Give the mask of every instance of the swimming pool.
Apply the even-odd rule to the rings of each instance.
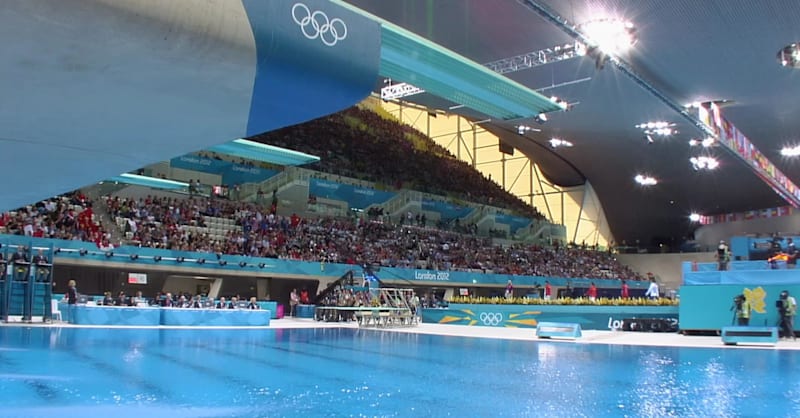
[[[299,416],[472,417],[551,416],[800,416],[800,353],[772,350],[672,348],[515,341],[423,335],[352,329],[184,330],[106,329],[0,327],[0,417],[106,416],[119,417],[295,417]]]

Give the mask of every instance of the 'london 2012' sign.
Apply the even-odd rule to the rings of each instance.
[[[431,272],[415,271],[415,276],[413,277],[417,280],[430,281],[449,281],[449,272]]]

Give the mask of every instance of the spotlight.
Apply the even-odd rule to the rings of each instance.
[[[200,258],[196,260],[197,264],[204,264],[206,260],[204,258]]]
[[[693,213],[689,215],[689,220],[692,222],[699,222],[701,217],[700,216],[700,215],[696,213]]]
[[[185,258],[181,256],[178,257],[177,256],[175,261],[178,263],[180,263],[184,262]]]
[[[130,254],[129,256],[131,260],[137,260],[139,258],[138,254]]]
[[[545,124],[548,120],[547,115],[543,113],[539,113],[534,119],[537,123],[541,124]]]
[[[157,255],[153,257],[153,261],[156,262],[160,262],[162,259],[162,257],[158,255]]]
[[[594,50],[605,55],[617,55],[626,51],[636,43],[637,38],[636,33],[636,29],[631,22],[610,18],[592,20],[582,24],[580,28],[589,43],[589,48],[587,48],[587,52],[590,56]]]
[[[794,146],[786,146],[782,148],[780,152],[782,156],[789,157],[795,157],[800,156],[800,145],[796,145]]]
[[[642,123],[634,126],[637,128],[642,129],[645,135],[652,136],[668,137],[678,133],[678,131],[674,128],[675,124],[673,123],[661,121],[657,121],[653,122]]]
[[[539,132],[542,130],[534,128],[524,125],[520,125],[518,126],[517,127],[517,131],[519,135],[523,135],[527,133],[529,131]]]
[[[86,256],[88,252],[86,249],[82,248],[79,251],[79,255],[82,256]]]
[[[218,263],[220,266],[224,266],[227,265],[227,261],[225,260],[219,260]]]
[[[239,264],[240,267],[243,268],[247,266],[247,262],[244,261],[240,261]]]
[[[635,181],[639,184],[643,186],[653,186],[658,184],[658,181],[654,178],[653,177],[640,174],[639,174],[634,177]]]
[[[568,148],[573,146],[573,144],[569,141],[564,140],[557,138],[551,138],[549,141],[550,146],[553,148],[566,147]]]
[[[266,264],[262,262],[263,263],[260,263],[259,262],[258,267],[262,269],[265,268]]]
[[[701,156],[699,157],[691,157],[690,162],[694,170],[698,171],[701,170],[713,170],[719,167],[719,161],[712,157]]]
[[[108,258],[110,258],[114,256],[114,255],[113,251],[108,251],[105,253],[105,257]]]

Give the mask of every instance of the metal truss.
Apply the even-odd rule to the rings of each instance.
[[[500,74],[505,74],[532,68],[544,65],[566,60],[585,55],[585,49],[584,45],[578,42],[574,42],[527,53],[490,62],[483,65],[491,70]],[[381,98],[384,100],[392,100],[419,94],[425,91],[408,83],[398,83],[381,88]]]
[[[423,93],[425,91],[422,89],[407,83],[399,83],[386,86],[381,89],[381,100],[391,100]]]
[[[504,74],[532,68],[539,66],[566,60],[585,55],[585,47],[581,44],[576,42],[544,49],[494,61],[484,64],[489,69],[500,74]]]

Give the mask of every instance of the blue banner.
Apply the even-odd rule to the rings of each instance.
[[[716,285],[743,285],[755,283],[764,284],[800,284],[800,270],[790,269],[773,270],[761,269],[762,270],[738,271],[702,271],[685,273],[683,279],[684,285],[689,286]]]
[[[217,174],[222,176],[222,184],[230,186],[248,183],[259,183],[279,173],[279,171],[243,165],[226,161],[192,155],[186,155],[170,159],[170,166],[174,168],[184,169],[213,174]]]
[[[777,326],[779,317],[775,304],[781,291],[786,290],[797,299],[800,294],[800,285],[796,280],[794,284],[748,284],[705,286],[682,286],[680,290],[681,299],[679,308],[682,330],[719,330],[723,327],[734,325],[735,320],[734,313],[732,309],[734,297],[741,294],[745,295],[751,307],[751,314],[750,325],[757,326]],[[797,331],[798,324],[794,323]]]
[[[474,211],[474,208],[438,201],[423,199],[421,203],[422,210],[440,213],[443,220],[451,220],[466,217]]]
[[[623,320],[633,318],[657,318],[668,319],[677,324],[679,316],[678,307],[674,306],[618,306],[552,305],[500,305],[450,304],[448,309],[423,309],[423,323],[432,323],[473,326],[535,328],[539,322],[559,322],[580,324],[583,330],[599,330],[622,329]]]
[[[510,215],[501,214],[495,214],[495,223],[505,224],[509,225],[510,231],[511,234],[515,234],[520,228],[526,227],[530,225],[532,221],[531,219]]]
[[[322,198],[347,202],[350,208],[360,209],[364,209],[373,204],[381,204],[394,197],[397,193],[376,190],[370,188],[360,187],[319,179],[311,179],[309,186],[309,194],[319,198]]]

